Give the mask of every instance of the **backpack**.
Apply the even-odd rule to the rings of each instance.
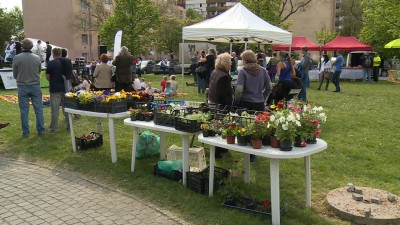
[[[370,57],[367,57],[364,62],[364,67],[370,67],[372,63]]]

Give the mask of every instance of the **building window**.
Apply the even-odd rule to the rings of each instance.
[[[82,34],[82,38],[81,36],[82,41],[82,45],[87,45],[88,43],[88,35],[86,34]]]
[[[90,10],[89,9],[89,6],[86,0],[81,0],[80,2],[80,6],[81,10],[86,11]]]

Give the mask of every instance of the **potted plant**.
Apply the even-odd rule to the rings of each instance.
[[[300,119],[300,115],[288,109],[283,109],[285,110],[280,110],[275,112],[276,122],[276,128],[275,135],[280,142],[280,149],[284,151],[288,151],[292,150],[292,143],[297,135],[297,131],[298,127],[301,127]]]
[[[323,107],[313,106],[309,104],[305,104],[302,108],[302,115],[303,119],[302,122],[302,126],[304,126],[303,133],[304,138],[308,144],[312,144],[316,143],[316,139],[319,134],[320,134],[321,130],[321,124],[325,122],[326,122],[326,115],[323,111]]]
[[[137,109],[129,108],[131,121],[136,121],[136,119],[138,111]]]
[[[84,110],[93,111],[94,109],[94,105],[95,97],[92,93],[83,91],[80,91],[78,95],[79,104],[79,108]]]
[[[146,110],[142,112],[144,117],[144,121],[148,122],[152,119],[152,115],[153,113],[149,111]]]
[[[251,127],[251,143],[253,148],[256,149],[260,149],[262,146],[262,138],[265,136],[266,132],[266,128],[265,124],[261,121],[259,120],[255,120]]]
[[[246,146],[251,133],[251,123],[241,123],[241,124],[236,126],[235,130],[235,134],[237,137],[237,144],[240,146]]]
[[[226,124],[226,126],[224,132],[226,136],[227,144],[235,144],[235,137],[236,123],[234,122],[233,122]]]
[[[270,135],[274,132],[274,128],[272,124],[270,123],[271,117],[271,113],[269,112],[262,112],[257,115],[255,119],[256,120],[260,121],[264,126],[264,131],[265,133],[263,137],[262,138],[262,144],[266,146],[270,145]]]
[[[211,135],[208,134],[210,134],[211,128],[210,122],[204,122],[201,124],[202,134],[203,132],[203,137],[207,137]]]

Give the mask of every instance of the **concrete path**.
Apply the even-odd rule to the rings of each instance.
[[[174,216],[170,213],[160,209],[151,204],[146,203],[134,196],[116,191],[102,185],[82,178],[65,171],[58,171],[22,161],[0,158],[0,224],[13,225],[38,224],[42,225],[49,224],[53,225],[64,224],[84,225],[145,224],[162,224],[166,225],[179,224],[187,224],[186,222]]]

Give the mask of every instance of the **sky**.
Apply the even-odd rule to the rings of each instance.
[[[22,0],[0,0],[0,8],[7,8],[7,11],[9,11],[13,8],[15,7],[13,6],[18,6],[21,10],[22,8]]]

